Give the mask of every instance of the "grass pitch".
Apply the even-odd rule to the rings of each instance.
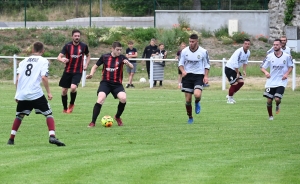
[[[16,104],[14,100],[15,86],[10,83],[2,82],[0,86],[2,97],[1,101],[0,158],[0,180],[2,184],[45,183],[69,183],[76,184],[99,183],[173,183],[212,183],[270,183],[274,184],[291,183],[300,183],[300,165],[299,100],[300,96],[299,91],[286,90],[281,106],[281,113],[274,116],[274,120],[269,122],[266,107],[266,99],[262,97],[263,88],[250,90],[245,87],[235,95],[237,103],[233,105],[227,104],[225,98],[227,91],[222,91],[213,87],[205,88],[201,103],[202,109],[199,115],[194,114],[194,124],[187,124],[184,95],[178,89],[165,87],[149,89],[146,84],[137,84],[135,89],[126,89],[128,101],[122,117],[124,126],[118,127],[116,121],[111,128],[103,128],[100,123],[100,118],[107,114],[113,116],[116,112],[118,101],[109,96],[103,106],[95,128],[86,128],[91,119],[93,106],[96,100],[96,91],[98,83],[87,82],[87,87],[79,88],[74,110],[72,114],[61,114],[62,108],[60,94],[60,88],[56,84],[52,84],[51,88],[54,98],[50,103],[56,123],[56,133],[58,138],[65,143],[67,147],[57,147],[48,143],[48,132],[44,117],[33,113],[24,119],[15,139],[15,146],[6,145],[10,132],[15,113]]]

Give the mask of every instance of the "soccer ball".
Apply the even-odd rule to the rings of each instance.
[[[139,81],[144,83],[145,81],[146,83],[146,79],[144,78],[140,78],[140,80]]]
[[[114,121],[112,117],[108,115],[104,115],[106,116],[102,117],[101,122],[102,126],[107,127],[111,127],[113,125],[113,121]]]

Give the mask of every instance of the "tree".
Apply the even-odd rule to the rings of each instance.
[[[194,10],[201,10],[201,0],[193,0],[193,6]]]

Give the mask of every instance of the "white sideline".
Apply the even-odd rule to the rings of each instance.
[[[27,57],[20,57],[15,54],[16,55],[10,56],[0,56],[0,58],[7,59],[13,59],[13,71],[14,71],[13,75],[13,79],[14,85],[16,82],[17,59],[23,59]],[[142,58],[134,58],[134,60],[139,61],[150,61],[150,78],[149,82],[150,88],[153,88],[153,62],[156,60],[162,60],[160,59],[154,59],[151,57],[150,59]],[[226,76],[224,71],[226,62],[226,59],[224,58],[221,60],[210,60],[210,62],[215,62],[222,63],[222,90],[225,90],[226,88]],[[295,64],[295,67],[293,67],[292,74],[292,90],[294,91],[296,88],[296,64],[300,64],[300,62],[295,61],[295,59],[293,59],[293,63]],[[86,86],[85,85],[86,78],[86,71],[83,71],[82,80],[82,87]],[[176,59],[164,59],[164,61],[177,62],[179,61]],[[56,57],[44,57],[47,59],[51,60],[55,60],[58,58]],[[248,61],[248,63],[260,63],[263,61]],[[90,58],[90,60],[97,60],[100,58]],[[84,65],[86,62],[86,57],[84,57]]]

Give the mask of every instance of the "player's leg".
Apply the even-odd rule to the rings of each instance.
[[[119,99],[119,103],[117,108],[117,112],[116,113],[115,118],[118,124],[118,126],[123,126],[123,123],[121,118],[120,118],[122,114],[124,111],[126,104],[126,94],[124,89],[122,85],[116,85],[114,88],[114,89],[112,93],[114,97]]]
[[[185,93],[185,105],[187,114],[189,119],[188,118],[188,122],[189,124],[193,123],[192,108],[191,101],[192,103],[192,96],[194,92],[194,85],[192,79],[194,77],[190,75],[192,74],[187,74],[186,76],[182,78],[182,84],[181,91]]]
[[[99,87],[97,91],[97,100],[93,108],[92,116],[92,120],[88,126],[89,127],[94,127],[97,119],[100,113],[102,106],[104,103],[107,96],[110,92],[110,88],[108,83],[104,81],[101,81]]]
[[[195,113],[198,114],[200,113],[201,109],[200,102],[203,88],[204,84],[203,79],[204,79],[204,75],[195,74],[193,78],[194,80],[194,89],[195,105]]]
[[[263,96],[267,98],[267,111],[269,116],[269,120],[273,120],[272,105],[273,100],[275,92],[276,91],[275,88],[266,88],[264,93]]]
[[[234,93],[235,93],[238,82],[237,81],[237,75],[236,71],[231,69],[232,68],[225,67],[225,73],[228,80],[230,84],[230,87],[228,91],[228,95],[226,97],[227,99],[227,103],[230,104],[234,104],[235,102],[235,100],[233,98]]]
[[[28,116],[31,112],[33,108],[32,103],[29,102],[31,101],[18,101],[17,107],[16,110],[16,118],[15,118],[13,123],[11,132],[10,137],[7,144],[12,145],[14,145],[14,139],[17,132],[20,126],[25,115],[27,115]]]
[[[276,104],[276,114],[279,114],[280,110],[280,107],[279,106],[281,102],[281,100],[283,96],[285,89],[283,86],[280,86],[276,88],[276,91],[274,97]]]
[[[36,114],[41,114],[45,116],[46,118],[46,123],[48,128],[49,138],[49,142],[50,144],[54,144],[58,146],[65,146],[65,144],[57,139],[55,133],[56,129],[55,128],[55,122],[52,113],[52,111],[48,102],[44,95],[43,96],[33,101],[32,102],[33,106],[35,110]]]
[[[241,90],[240,89],[244,84],[244,82],[243,77],[241,73],[239,73],[240,75],[238,79],[237,78],[237,83],[238,81],[236,88],[235,86],[235,90],[234,95],[237,91]]]
[[[79,84],[82,77],[82,74],[80,73],[75,73],[77,74],[73,74],[70,90],[70,103],[68,108],[67,113],[72,113],[75,106],[75,102],[77,94],[77,89]]]
[[[72,79],[70,75],[71,74],[68,74],[64,72],[60,80],[59,85],[61,88],[62,86],[62,92],[61,97],[63,108],[63,113],[67,113],[68,105],[67,107],[68,103],[68,98],[67,94],[68,92],[68,88],[72,87],[71,86],[71,83]]]

